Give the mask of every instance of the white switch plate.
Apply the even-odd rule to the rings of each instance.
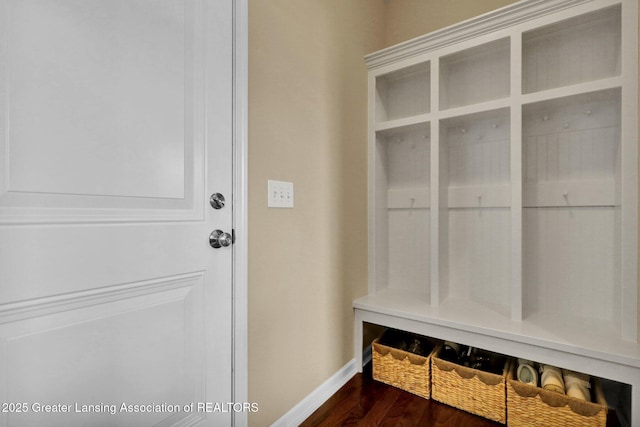
[[[294,190],[292,182],[277,181],[273,180],[268,180],[268,207],[277,208],[294,208]]]

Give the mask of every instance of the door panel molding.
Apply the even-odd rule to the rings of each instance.
[[[30,405],[41,403],[74,405],[67,421],[62,414],[53,419],[51,413],[0,414],[0,425],[39,425],[52,423],[56,425],[78,425],[82,419],[95,425],[103,415],[77,413],[75,405],[103,403],[117,406],[116,414],[103,414],[105,424],[138,425],[141,415],[121,412],[121,404],[163,404],[179,406],[179,410],[165,410],[152,414],[146,413],[143,421],[172,425],[180,421],[202,419],[201,414],[184,412],[184,404],[205,401],[205,364],[202,337],[204,333],[204,271],[147,281],[114,286],[104,289],[35,300],[3,307],[0,312],[0,359],[6,361],[0,367],[0,378],[7,387],[0,390],[2,402],[26,402]],[[94,384],[111,384],[108,389],[102,388],[99,395],[94,395]]]
[[[67,12],[56,14],[56,8],[71,7],[68,1],[49,2],[42,0],[36,6],[16,0],[0,1],[0,15],[5,17],[0,35],[0,51],[7,59],[0,69],[0,122],[5,130],[0,136],[0,163],[5,171],[0,176],[0,224],[31,224],[184,221],[203,220],[204,204],[200,201],[205,175],[201,159],[205,149],[205,76],[202,71],[205,55],[206,22],[201,12],[203,0],[159,0],[156,15],[149,17],[145,7],[132,18],[130,3],[120,0],[105,3],[97,0],[86,2],[82,8],[73,2],[73,23],[79,33],[85,27],[94,29],[85,37],[75,37],[73,30],[60,30],[70,19]],[[118,30],[132,25],[132,20],[142,21],[136,33],[120,35]],[[136,43],[111,43],[119,37]],[[85,57],[101,49],[92,62]],[[155,43],[163,43],[163,49],[154,49]],[[93,87],[101,87],[98,95]],[[176,26],[168,33],[167,26]]]
[[[5,304],[0,304],[0,326],[7,323],[22,321],[35,317],[49,315],[71,310],[76,310],[95,305],[102,305],[121,300],[132,300],[139,297],[148,296],[147,303],[161,302],[169,296],[174,299],[178,297],[184,298],[200,286],[204,279],[204,272],[199,271],[148,280],[114,285],[96,289],[81,291]],[[153,298],[159,298],[156,302]]]

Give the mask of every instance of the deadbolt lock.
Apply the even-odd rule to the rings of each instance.
[[[212,208],[217,210],[223,208],[225,205],[225,197],[220,193],[213,193],[210,198],[210,203],[212,207]]]

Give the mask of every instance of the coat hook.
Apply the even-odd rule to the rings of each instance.
[[[564,123],[563,127],[564,129],[568,129],[569,127],[569,123]]]
[[[585,115],[590,116],[592,114],[592,110],[589,109],[585,111]]]

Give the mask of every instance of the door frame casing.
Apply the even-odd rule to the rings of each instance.
[[[233,347],[232,362],[232,396],[234,402],[248,402],[248,202],[247,198],[248,182],[248,0],[234,0],[233,7],[233,150],[233,223],[236,239],[233,249],[232,293],[233,297],[232,306],[233,315],[232,324]],[[243,427],[248,425],[248,414],[244,412],[233,413],[233,426]]]

